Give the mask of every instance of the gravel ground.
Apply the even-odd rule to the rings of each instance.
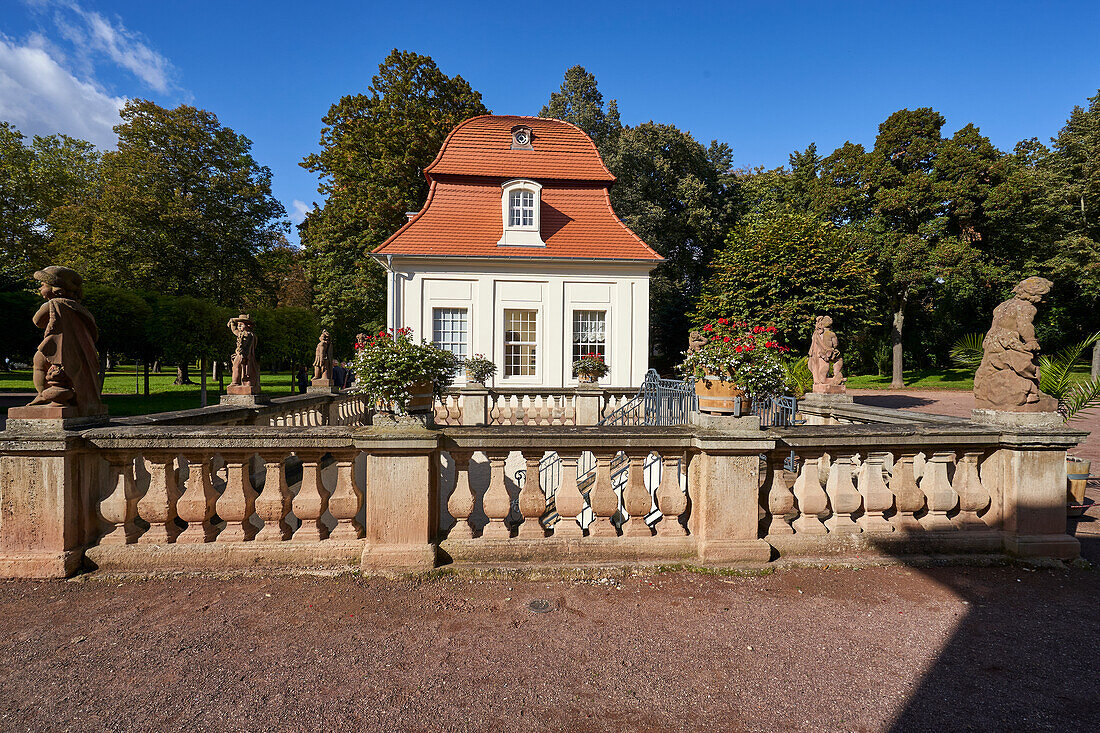
[[[444,576],[415,581],[336,576],[125,579],[88,576],[65,582],[0,581],[0,729],[38,731],[290,730],[446,730],[530,728],[540,730],[843,730],[848,731],[1095,730],[1100,717],[1094,668],[1100,640],[1100,571],[1007,567],[786,568],[761,576],[706,575],[687,571],[583,579]],[[533,613],[528,604],[547,600],[550,612]]]

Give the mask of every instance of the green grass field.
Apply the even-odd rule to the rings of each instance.
[[[958,369],[922,369],[905,372],[905,389],[920,390],[958,390],[969,391],[973,389],[973,371]],[[849,388],[870,389],[890,389],[890,377],[877,375],[849,376],[847,384]],[[1082,361],[1071,372],[1078,381],[1089,377],[1090,365]]]
[[[142,394],[135,394],[135,376],[132,365],[107,373],[104,386],[104,399],[111,415],[128,416],[196,408],[201,406],[199,375],[194,369],[190,375],[196,385],[174,385],[175,369],[159,373],[150,372],[150,396],[145,396],[143,392],[144,385],[139,375],[138,388],[142,390]],[[0,372],[0,392],[34,392],[30,370],[20,370],[9,372]],[[264,392],[274,398],[291,395],[290,374],[285,372],[276,374],[262,374],[261,381]],[[222,393],[218,388],[218,382],[207,377],[207,394],[208,404],[217,404]]]

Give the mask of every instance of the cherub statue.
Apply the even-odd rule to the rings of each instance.
[[[833,322],[830,316],[818,316],[815,322],[815,329],[811,338],[811,343],[807,363],[814,381],[813,392],[818,393],[844,393],[846,378],[843,374],[843,359],[839,351],[837,335],[830,329]],[[829,376],[830,365],[832,369],[832,376]]]
[[[688,353],[700,350],[708,343],[708,339],[703,334],[696,330],[691,330],[689,333],[689,338]]]
[[[983,341],[983,359],[975,375],[974,386],[975,406],[980,409],[1031,412],[1056,412],[1058,407],[1057,399],[1042,392],[1039,387],[1040,372],[1037,359],[1040,347],[1036,338],[1033,321],[1037,312],[1036,305],[1052,287],[1051,281],[1040,277],[1029,277],[1013,288],[1014,297],[994,308],[992,324]]]
[[[95,343],[98,338],[98,330],[93,315],[79,302],[83,295],[81,275],[68,267],[50,266],[34,273],[34,278],[42,283],[39,292],[46,301],[33,316],[33,323],[44,330],[44,337],[33,358],[33,383],[38,394],[28,405],[70,406],[78,408],[80,417],[103,413],[98,375],[99,361]]]

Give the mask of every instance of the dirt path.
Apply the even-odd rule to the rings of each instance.
[[[453,730],[526,728],[540,730],[1085,730],[1100,717],[1094,670],[1100,643],[1100,573],[1073,569],[879,567],[864,569],[787,569],[762,577],[727,577],[684,572],[582,581],[440,578],[418,582],[336,577],[0,582],[0,729],[33,731],[296,730]],[[550,612],[533,613],[528,603],[548,600]]]

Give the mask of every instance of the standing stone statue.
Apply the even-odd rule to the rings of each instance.
[[[314,371],[311,387],[332,388],[333,358],[333,352],[330,334],[324,329],[320,335],[319,342],[315,351],[315,358],[313,363]]]
[[[846,378],[843,374],[843,359],[839,351],[837,335],[830,329],[833,322],[830,316],[818,316],[815,322],[815,329],[811,338],[811,343],[807,363],[813,378],[813,392],[821,394],[841,394],[846,392]],[[828,375],[832,365],[832,377]]]
[[[689,334],[688,354],[689,353],[701,350],[710,341],[702,333],[696,330],[691,330]]]
[[[34,278],[42,283],[39,292],[46,301],[33,317],[33,323],[44,330],[44,337],[33,357],[33,382],[38,395],[24,408],[13,408],[9,413],[9,418],[61,418],[105,415],[106,409],[102,403],[98,376],[99,361],[95,343],[98,337],[98,330],[93,315],[79,302],[83,295],[81,275],[71,269],[59,266],[50,266],[34,273]]]
[[[260,393],[260,374],[256,354],[257,338],[253,330],[254,325],[248,314],[241,314],[227,322],[227,327],[236,335],[236,347],[231,359],[231,381],[226,393],[233,395],[247,395]]]
[[[1052,282],[1042,277],[1030,277],[1019,283],[1013,290],[1015,296],[994,308],[992,324],[983,341],[983,358],[974,379],[975,407],[980,410],[991,410],[1007,412],[1057,412],[1058,400],[1042,392],[1039,387],[1038,355],[1040,346],[1036,339],[1033,321],[1037,311],[1035,304],[1052,288]]]

